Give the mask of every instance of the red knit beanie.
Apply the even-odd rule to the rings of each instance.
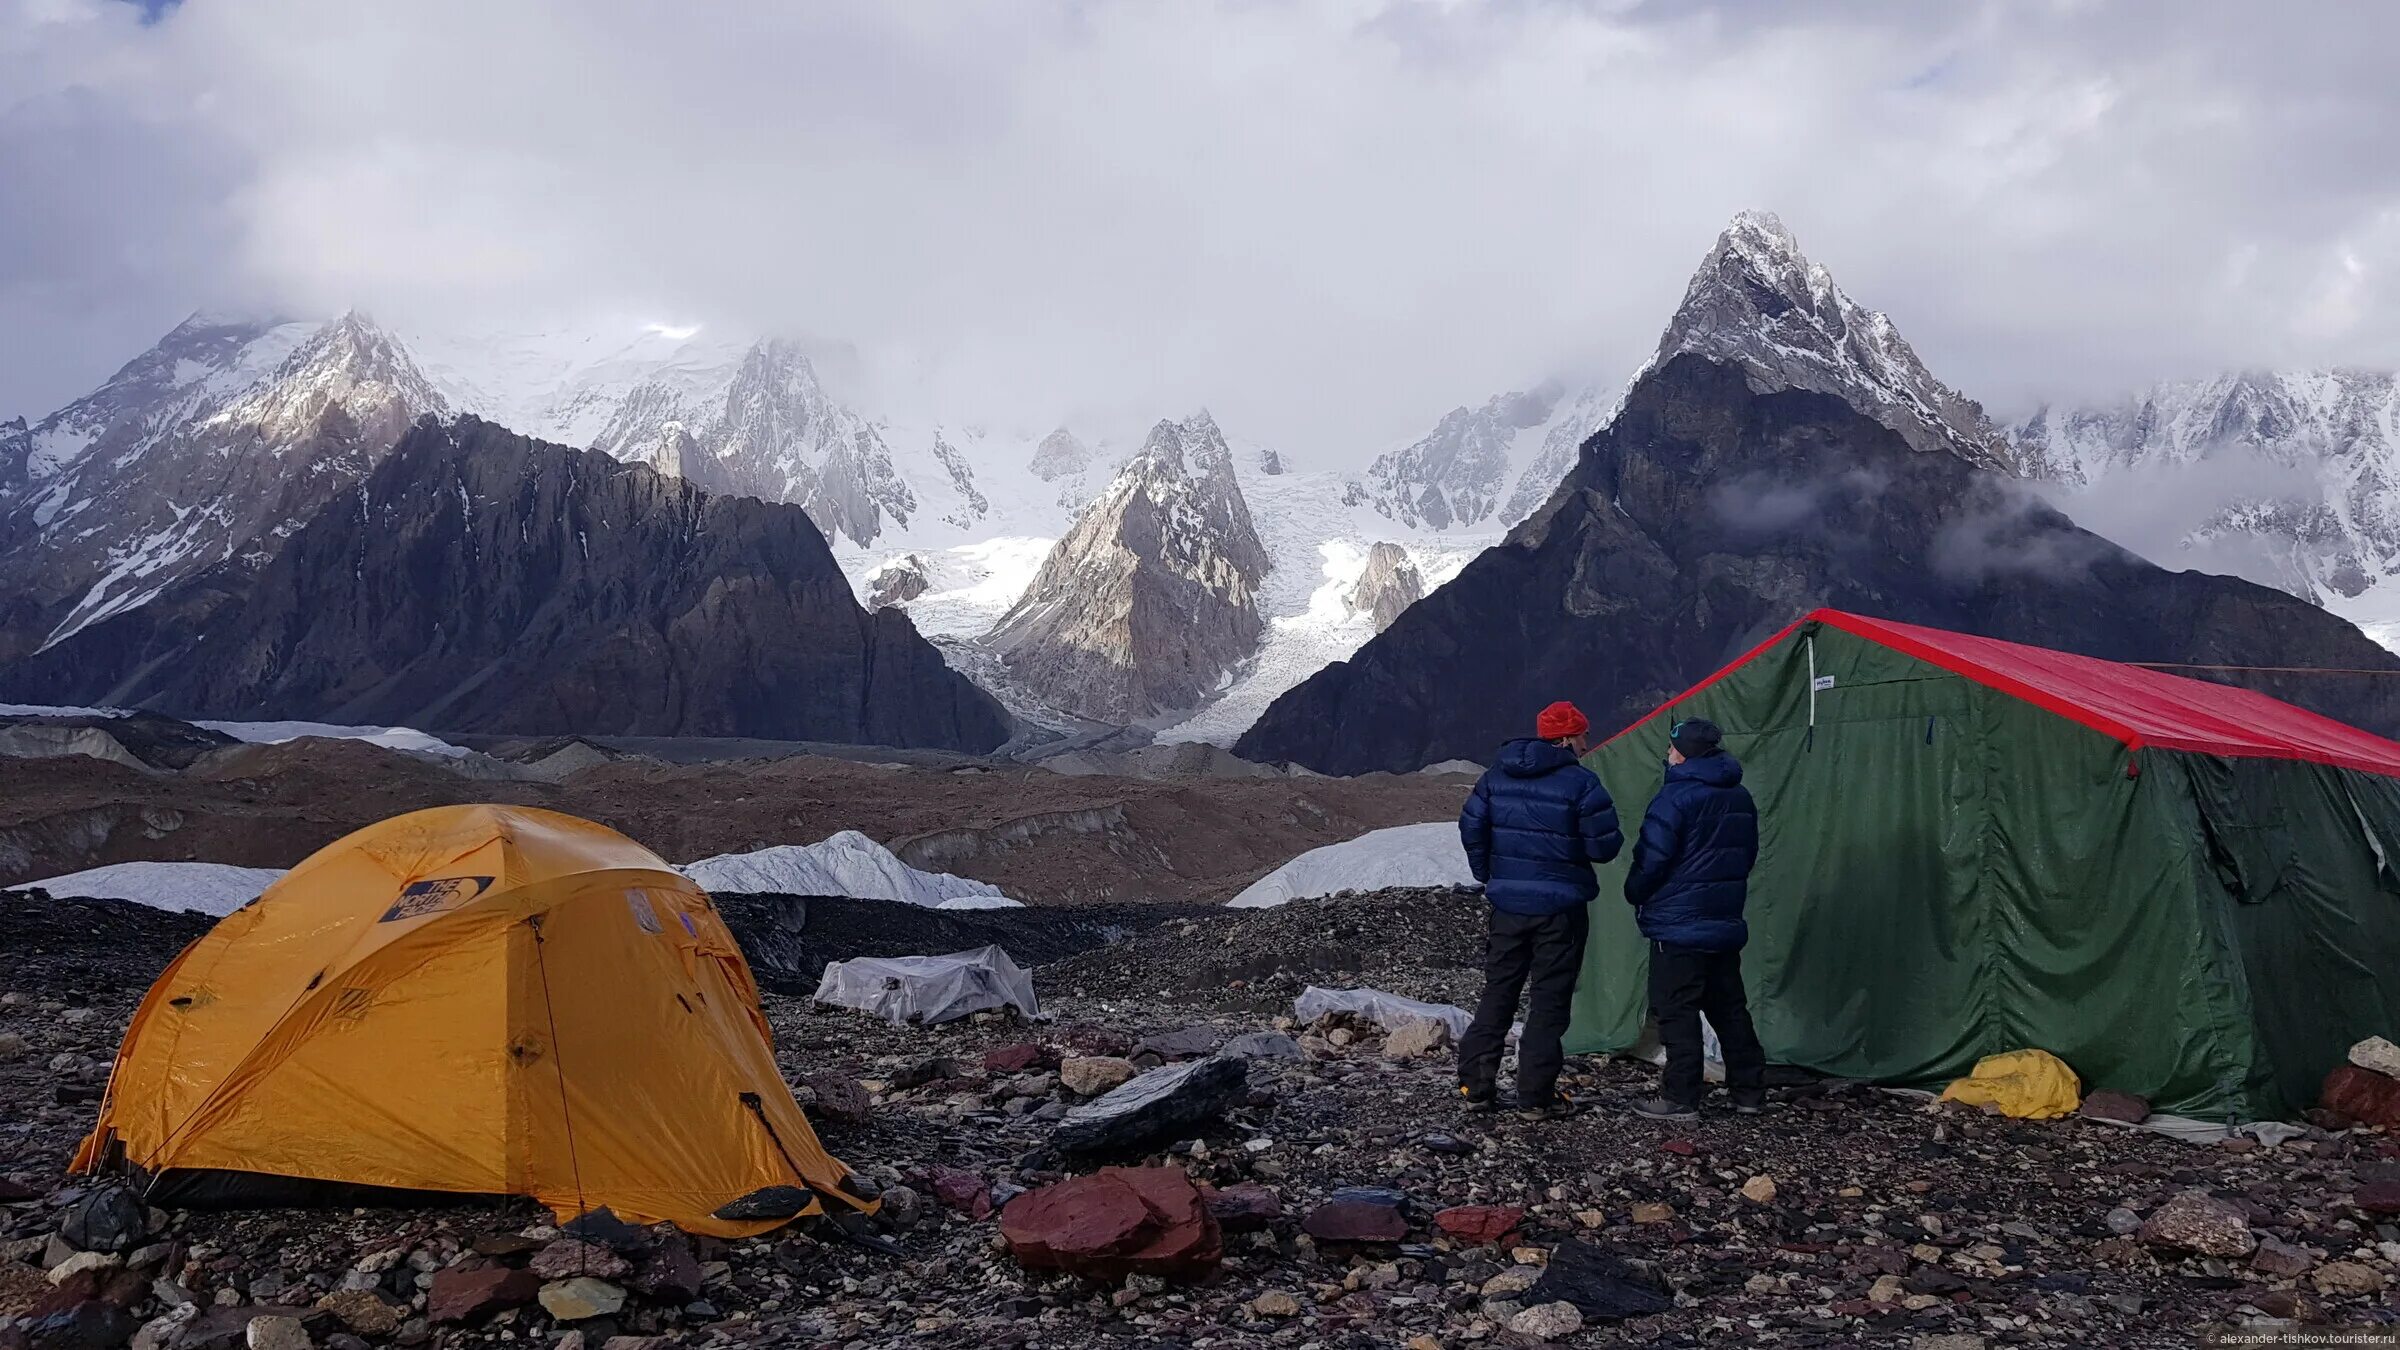
[[[1541,740],[1559,740],[1583,734],[1590,730],[1589,720],[1573,703],[1562,700],[1554,703],[1542,710],[1537,719],[1536,734]]]

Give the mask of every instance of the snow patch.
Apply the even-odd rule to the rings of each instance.
[[[1455,822],[1438,822],[1378,829],[1346,841],[1309,850],[1272,871],[1227,902],[1228,907],[1262,908],[1343,891],[1368,891],[1404,887],[1475,886]]]
[[[244,742],[260,744],[277,744],[308,737],[357,740],[392,749],[421,751],[441,755],[464,756],[473,752],[412,728],[397,726],[349,726],[307,721],[269,721],[255,722],[210,720],[193,723]]]
[[[729,894],[755,892],[892,900],[935,909],[977,909],[1022,907],[993,885],[945,873],[928,872],[913,868],[860,832],[844,830],[812,845],[783,845],[742,853],[717,855],[682,866],[679,870],[704,890]]]
[[[126,901],[168,911],[193,910],[221,917],[250,902],[285,875],[282,869],[254,868],[204,862],[130,862],[99,867],[26,883],[57,898],[94,898]]]

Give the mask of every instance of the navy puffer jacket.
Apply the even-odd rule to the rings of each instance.
[[[1535,738],[1508,742],[1471,792],[1460,819],[1460,833],[1470,867],[1494,908],[1518,914],[1541,915],[1562,912],[1593,901],[1599,892],[1593,865],[1613,860],[1623,843],[1612,799],[1595,774],[1581,766],[1570,749]]]
[[[1746,884],[1758,852],[1757,810],[1749,791],[1741,786],[1742,768],[1731,755],[1719,752],[1666,767],[1662,788],[1649,805],[1635,848],[1625,887],[1625,898],[1637,907],[1638,924],[1645,938],[1674,946],[1712,951],[1736,951],[1746,944]]]

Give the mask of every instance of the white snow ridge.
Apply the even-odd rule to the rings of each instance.
[[[46,892],[55,898],[93,898],[122,900],[168,911],[193,910],[219,917],[233,913],[283,877],[283,870],[200,862],[132,862],[108,865],[23,884]]]
[[[959,876],[916,870],[864,834],[845,829],[813,845],[781,845],[748,852],[718,855],[688,864],[677,869],[705,890],[729,894],[759,892],[807,896],[836,896],[891,900],[937,909],[977,909],[1022,907],[994,886]]]
[[[1228,902],[1228,907],[1259,908],[1346,891],[1371,891],[1391,888],[1468,886],[1476,883],[1468,867],[1457,825],[1451,821],[1384,828],[1302,853],[1266,875]]]

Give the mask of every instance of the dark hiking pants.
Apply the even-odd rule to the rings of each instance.
[[[1662,1081],[1662,1095],[1684,1106],[1696,1106],[1704,1090],[1704,1047],[1700,1018],[1704,1014],[1718,1035],[1729,1090],[1739,1096],[1753,1096],[1763,1090],[1764,1054],[1748,1012],[1739,951],[1714,952],[1652,942],[1649,957],[1649,996],[1667,1060]]]
[[[1521,996],[1530,984],[1530,998],[1518,1050],[1517,1091],[1521,1103],[1544,1103],[1554,1095],[1563,1060],[1562,1037],[1569,1023],[1572,997],[1582,965],[1588,922],[1585,906],[1549,915],[1522,915],[1494,909],[1489,915],[1484,988],[1472,1022],[1460,1045],[1459,1082],[1478,1092],[1495,1086],[1507,1034]]]

